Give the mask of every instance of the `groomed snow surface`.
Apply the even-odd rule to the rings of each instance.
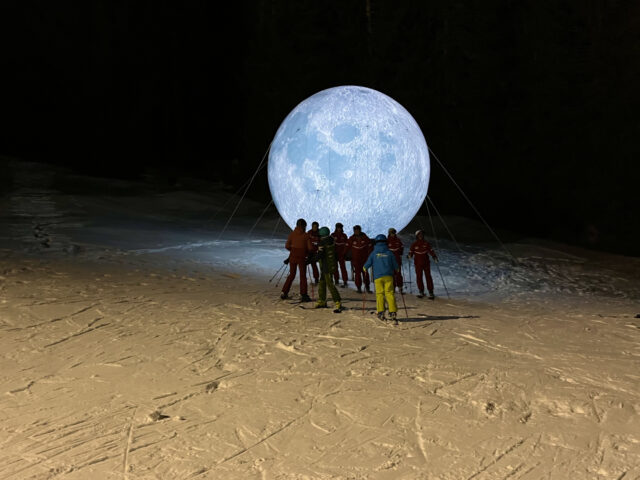
[[[458,218],[445,218],[458,243],[438,232],[439,270],[432,265],[437,298],[434,302],[408,294],[399,299],[399,327],[376,320],[374,296],[361,297],[352,289],[340,289],[347,311],[309,310],[278,298],[282,280],[270,279],[287,256],[283,246],[288,228],[263,206],[245,200],[227,230],[220,233],[238,199],[219,186],[183,183],[184,190],[161,191],[128,182],[90,179],[36,165],[10,162],[11,190],[0,199],[0,474],[2,479],[575,479],[640,479],[640,317],[640,260],[509,236],[505,243],[518,262],[480,233],[478,223]],[[428,219],[418,219],[401,235],[407,247],[414,228],[429,226]]]

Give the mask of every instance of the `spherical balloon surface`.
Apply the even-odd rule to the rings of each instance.
[[[362,225],[362,231],[373,237],[393,227],[400,231],[412,220],[425,198],[429,184],[430,164],[427,145],[419,126],[407,110],[391,98],[375,90],[358,86],[341,86],[321,91],[303,101],[291,111],[280,126],[271,145],[268,168],[269,187],[275,204],[283,219],[293,229],[298,218],[303,218],[310,224],[313,220],[332,229],[336,222],[343,223],[347,235],[355,224]]]

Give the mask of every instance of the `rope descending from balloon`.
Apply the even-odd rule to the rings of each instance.
[[[278,221],[277,219],[276,226],[275,225],[274,229],[272,233],[271,236],[272,240],[275,234],[277,230],[282,219],[281,216],[278,216]]]
[[[427,208],[427,211],[429,211],[429,207],[426,200],[430,203],[434,210],[440,221],[443,225],[446,231],[448,232],[456,246],[459,252],[464,254],[464,252],[460,246],[458,242],[441,215],[435,205],[431,198],[427,194],[425,204]],[[435,235],[435,229],[434,231],[434,237]],[[433,229],[433,223],[432,226]]]
[[[514,264],[517,264],[518,262],[516,258],[506,247],[494,231],[487,222],[482,216],[479,211],[473,203],[468,197],[439,159],[430,147],[427,148],[433,157],[444,171],[449,178],[457,188],[460,192],[464,198],[469,204],[477,215],[501,246],[507,253],[511,257]]]
[[[252,176],[248,183],[246,188],[236,206],[225,224],[218,237],[219,241],[223,234],[226,230],[231,220],[237,211],[242,201],[247,193],[259,171],[260,171],[266,159],[271,148],[272,143],[270,143],[266,150],[258,167]]]
[[[238,195],[245,187],[251,180],[250,176],[236,191],[236,192],[227,199],[222,206],[219,207],[214,215],[209,218],[209,222],[213,220],[217,217],[219,213],[223,211],[227,204],[233,199],[238,196]],[[264,166],[259,168],[261,169],[265,167]]]
[[[435,230],[433,222],[428,204],[425,199],[425,206],[427,207],[427,211],[432,230],[433,235],[436,245],[436,251],[440,251],[439,247],[439,243],[436,235],[435,234]],[[435,260],[436,265],[448,298],[450,298],[449,292],[446,286],[446,284],[437,260]]]
[[[263,210],[261,214],[255,222],[249,231],[248,236],[248,238],[251,238],[252,233],[255,228],[262,218],[268,209],[273,203],[273,199],[271,199],[271,200]]]

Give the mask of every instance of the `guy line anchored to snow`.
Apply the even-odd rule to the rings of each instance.
[[[518,262],[514,255],[509,251],[494,231],[489,225],[480,213],[476,207],[471,201],[449,172],[444,166],[437,156],[429,146],[428,149],[431,154],[452,182],[460,192],[463,197],[469,204],[477,215],[501,246],[508,254],[511,257],[515,264],[519,263]]]
[[[499,244],[512,260],[514,264],[518,264],[517,259],[505,245],[481,214],[476,206],[469,198],[440,160],[433,150],[427,146],[429,152],[476,214]],[[258,166],[250,178],[238,191],[238,192],[246,185],[243,193],[218,236],[219,241],[239,208],[241,203],[251,187],[257,175],[264,166],[273,143],[273,139],[269,144]],[[435,231],[431,217],[427,201],[431,203],[435,211],[459,250],[461,251],[459,244],[442,218],[430,197],[426,195],[424,202],[427,207],[429,217],[435,237]],[[271,200],[251,229],[250,234],[273,202],[273,198]],[[438,270],[442,278],[442,274],[438,265]],[[448,296],[450,292],[444,286]],[[316,193],[316,198],[319,191],[317,188]]]
[[[233,211],[225,224],[218,237],[218,241],[226,230],[230,222],[234,216],[238,209],[242,201],[246,195],[258,173],[261,169],[265,160],[266,159],[271,148],[272,141],[267,148],[264,154],[260,163],[251,178],[241,197],[237,203]]]

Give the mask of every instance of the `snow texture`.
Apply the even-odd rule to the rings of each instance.
[[[446,219],[463,244],[438,238],[441,277],[433,264],[436,301],[398,296],[400,326],[376,320],[374,299],[341,289],[347,310],[336,316],[329,310],[304,310],[278,298],[277,277],[269,281],[286,255],[282,246],[288,229],[270,213],[257,222],[263,206],[244,201],[232,228],[220,238],[220,230],[235,205],[224,190],[141,193],[141,186],[80,178],[24,164],[13,165],[14,191],[2,197],[0,227],[0,477],[4,479],[245,479],[249,478],[344,479],[640,479],[640,340],[638,259],[596,253],[530,239],[506,243],[517,262],[494,244],[471,240],[478,225],[465,219]],[[84,184],[86,192],[62,193],[60,179]]]

